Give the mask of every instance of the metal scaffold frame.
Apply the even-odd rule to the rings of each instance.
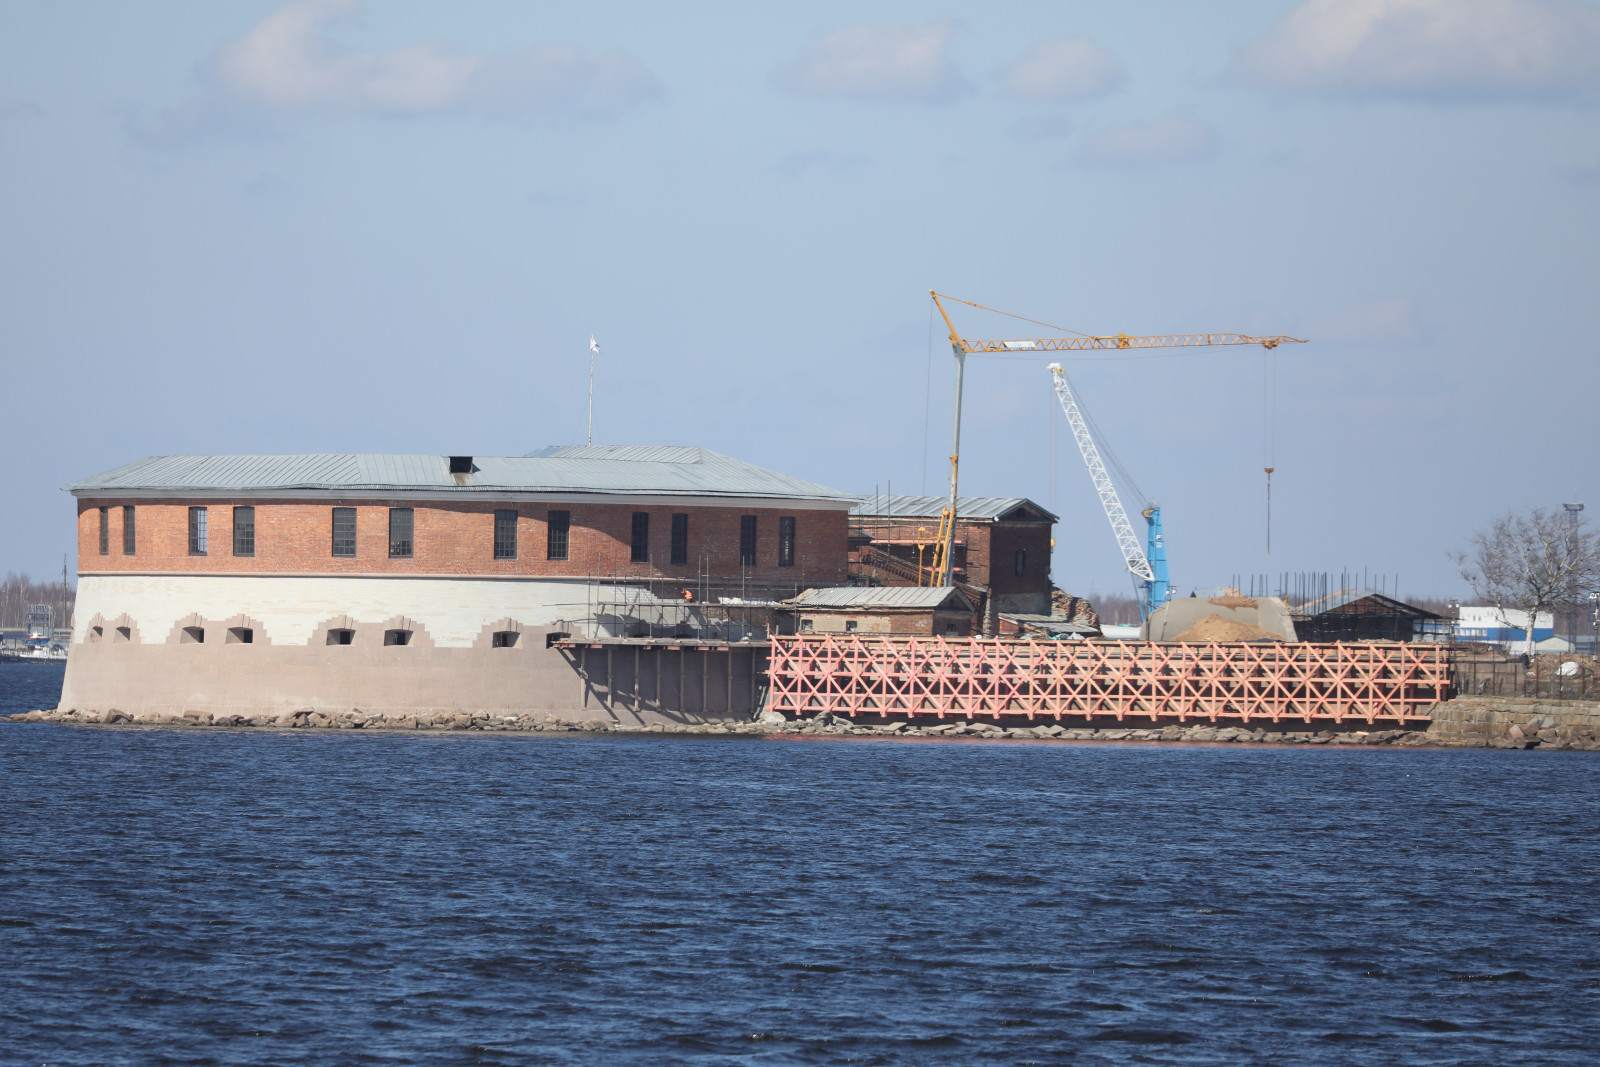
[[[1431,707],[1448,698],[1449,657],[1443,648],[1405,644],[1208,643],[1195,644],[1010,641],[842,635],[772,637],[769,706],[788,715],[810,716],[824,711],[847,715],[1019,718],[1103,717],[1182,721],[1364,721],[1427,722]]]

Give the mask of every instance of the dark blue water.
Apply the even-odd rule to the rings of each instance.
[[[1600,760],[1594,754],[936,742],[294,733],[1,725],[0,730],[0,1056],[12,1063],[331,1064],[1454,1063],[1595,1063],[1600,1019]]]

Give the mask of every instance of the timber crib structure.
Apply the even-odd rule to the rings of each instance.
[[[1444,648],[1414,644],[1209,643],[1205,644],[917,638],[852,635],[772,636],[769,669],[769,707],[791,716],[812,716],[824,711],[851,716],[1090,718],[1186,720],[1427,722],[1432,706],[1449,697],[1449,659]]]

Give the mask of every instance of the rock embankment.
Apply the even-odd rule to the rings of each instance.
[[[36,711],[5,717],[14,722],[49,722],[88,725],[147,725],[224,728],[410,730],[504,732],[882,736],[1014,740],[1123,742],[1223,742],[1292,745],[1341,745],[1600,750],[1600,705],[1551,705],[1528,701],[1459,699],[1439,706],[1428,729],[1293,729],[1289,722],[1275,728],[1199,723],[1128,727],[1038,723],[1032,726],[963,719],[919,722],[855,720],[825,712],[808,719],[790,720],[773,711],[764,711],[756,721],[650,724],[459,711],[388,714],[376,711],[303,709],[268,714],[218,714],[204,711],[173,714],[70,710]]]

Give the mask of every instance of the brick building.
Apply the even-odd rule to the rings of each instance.
[[[1048,615],[1051,611],[1050,556],[1055,515],[1026,498],[959,497],[953,567],[956,583],[973,603],[985,635],[997,634],[1001,613]],[[857,581],[892,586],[914,586],[929,581],[942,511],[948,504],[948,497],[893,496],[862,501],[850,510],[851,575]]]
[[[885,634],[933,637],[970,637],[975,605],[959,590],[947,587],[857,587],[810,589],[788,602],[797,615],[797,629],[799,633]]]
[[[577,446],[544,449],[521,457],[402,455],[194,456],[148,458],[65,487],[77,497],[80,585],[63,705],[85,708],[251,710],[334,707],[592,711],[612,717],[727,715],[746,710],[754,699],[757,657],[714,611],[721,596],[778,599],[847,580],[848,495],[699,448]],[[602,682],[576,644],[642,638],[721,653],[696,664],[644,663],[636,652],[624,671],[608,649]],[[662,698],[661,680],[670,666],[678,680]],[[656,684],[644,700],[638,680],[651,672]],[[632,679],[632,697],[619,702],[618,689]]]

